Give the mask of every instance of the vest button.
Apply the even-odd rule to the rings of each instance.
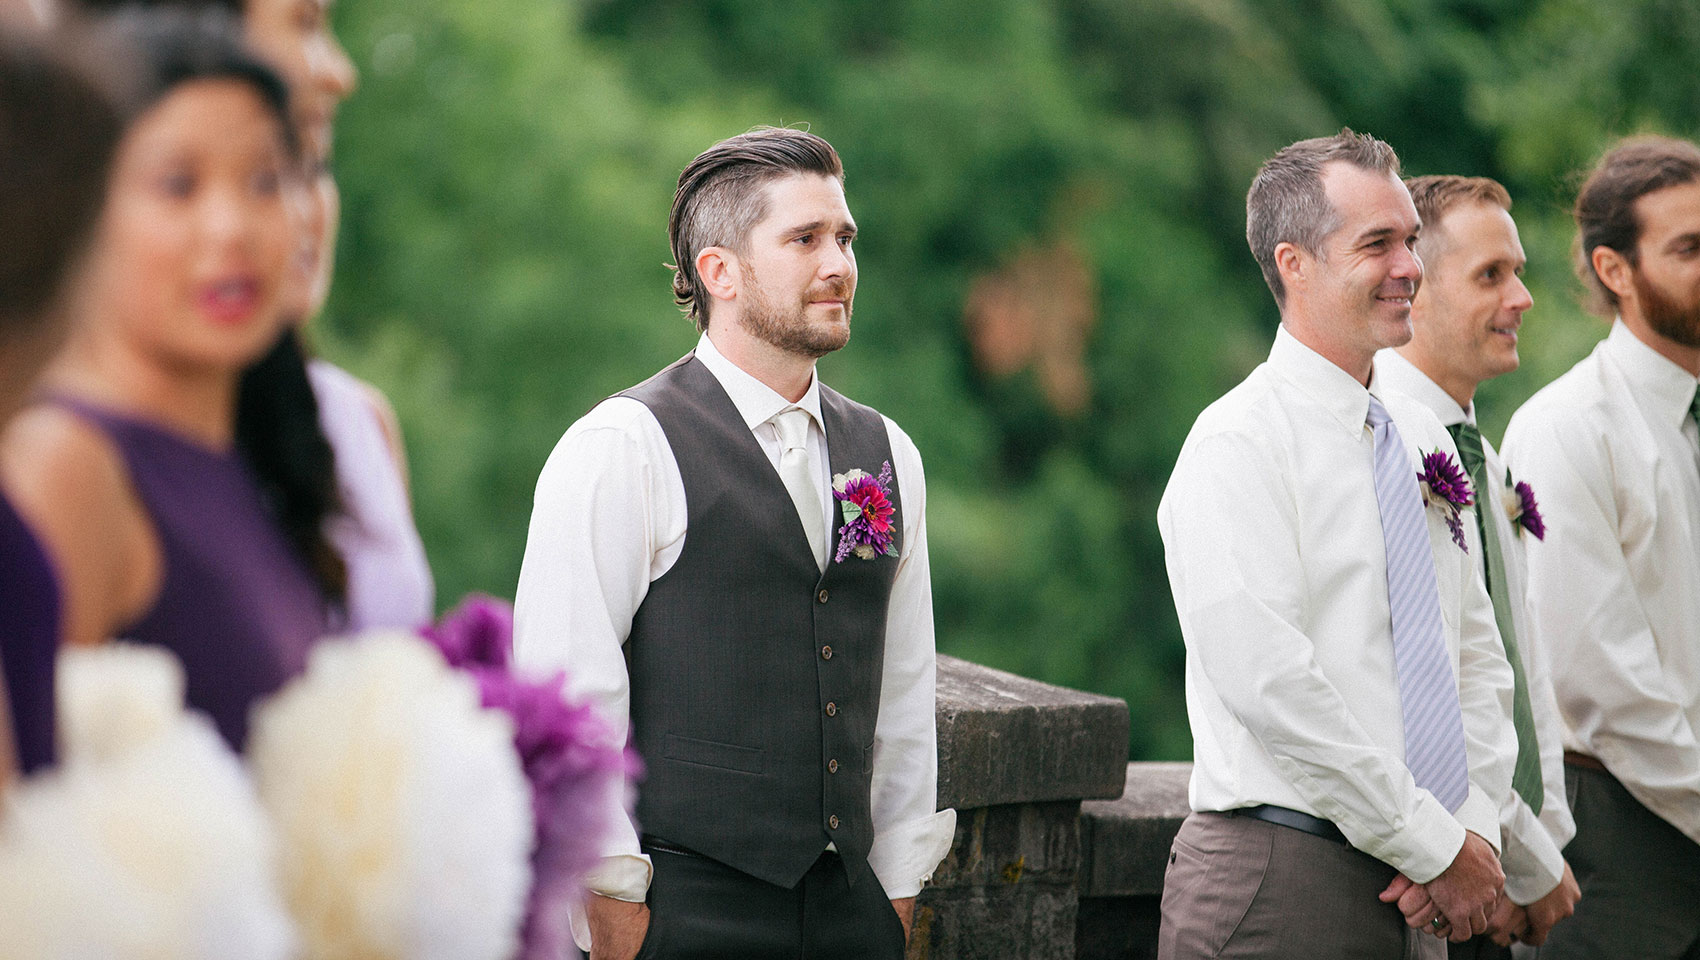
[[[835,702],[828,702],[825,707],[825,712],[828,717],[835,717],[838,711],[838,709]]]
[[[835,759],[830,759],[828,765],[829,773],[836,773],[839,767],[839,762]]]
[[[829,645],[824,645],[821,650],[821,656],[823,660],[828,660],[832,659],[833,653],[832,647]]]
[[[830,828],[835,830],[839,828],[840,824],[840,819],[835,815],[831,815],[828,820],[828,824]]]
[[[828,603],[829,593],[827,589],[821,589],[817,595],[817,601],[822,604]]]

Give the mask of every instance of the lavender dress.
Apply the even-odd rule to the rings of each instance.
[[[254,475],[238,453],[213,451],[167,429],[61,395],[52,400],[104,431],[119,449],[134,486],[153,523],[162,548],[165,571],[155,606],[118,634],[123,639],[162,646],[179,656],[185,669],[187,705],[209,714],[226,740],[240,751],[247,736],[250,708],[304,669],[308,648],[327,632],[329,605],[307,567],[269,514]]]
[[[344,511],[330,522],[327,533],[348,567],[347,629],[354,632],[375,628],[412,628],[428,622],[432,614],[434,587],[421,539],[415,525],[404,480],[397,469],[387,437],[364,384],[348,372],[317,358],[308,362],[308,372],[318,405],[321,426],[334,452],[337,480]]]
[[[55,758],[55,660],[58,643],[60,597],[56,579],[42,547],[4,496],[0,493],[0,672],[4,673],[17,755],[25,775],[52,764]]]

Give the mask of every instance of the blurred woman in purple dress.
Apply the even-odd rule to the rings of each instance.
[[[376,388],[321,358],[303,359],[300,336],[292,330],[248,376],[243,395],[248,406],[276,408],[284,421],[305,416],[308,406],[316,407],[317,422],[334,453],[334,465],[316,464],[298,457],[277,467],[294,470],[301,484],[317,482],[332,470],[339,507],[329,518],[328,535],[346,569],[345,620],[337,627],[351,631],[388,627],[417,627],[431,619],[435,589],[410,504],[406,463],[398,421],[386,397]],[[356,85],[356,70],[329,28],[330,0],[84,0],[86,9],[168,6],[223,10],[241,19],[244,38],[251,48],[280,74],[290,87],[292,119],[301,145],[306,189],[299,194],[305,221],[297,282],[287,310],[303,324],[319,313],[329,292],[340,213],[340,195],[329,165],[337,110]]]
[[[109,180],[108,198],[73,305],[73,334],[46,379],[50,399],[19,416],[6,443],[4,467],[21,510],[40,532],[61,573],[64,643],[95,644],[116,636],[167,647],[185,664],[188,705],[208,713],[233,747],[245,742],[250,707],[303,669],[308,647],[327,631],[345,588],[345,570],[323,530],[336,507],[334,491],[299,484],[280,466],[301,446],[327,464],[331,454],[316,430],[304,439],[244,407],[245,374],[280,341],[297,266],[299,225],[289,203],[289,182],[300,166],[285,86],[273,71],[243,49],[226,17],[116,17],[111,25],[141,50],[144,81],[139,112],[120,143]]]

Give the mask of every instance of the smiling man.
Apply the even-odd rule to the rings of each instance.
[[[1700,150],[1687,141],[1652,137],[1626,141],[1605,155],[1580,191],[1575,211],[1579,235],[1577,269],[1602,316],[1616,316],[1609,333],[1590,355],[1530,399],[1512,418],[1504,448],[1512,469],[1538,492],[1547,542],[1529,554],[1529,597],[1539,619],[1539,641],[1553,660],[1553,684],[1566,728],[1564,761],[1577,834],[1565,850],[1583,893],[1573,918],[1557,927],[1539,954],[1541,958],[1700,958],[1700,672],[1700,404]]]
[[[1484,929],[1503,880],[1497,857],[1499,799],[1508,791],[1514,744],[1501,702],[1513,684],[1488,602],[1463,547],[1456,508],[1438,475],[1427,497],[1417,481],[1427,453],[1455,456],[1451,437],[1429,411],[1408,398],[1382,392],[1373,362],[1378,351],[1410,340],[1412,301],[1424,276],[1414,248],[1421,225],[1390,146],[1345,130],[1284,148],[1260,168],[1247,197],[1247,239],[1280,308],[1281,322],[1268,361],[1200,415],[1182,450],[1158,512],[1175,603],[1187,648],[1187,699],[1195,746],[1190,815],[1173,844],[1163,895],[1159,957],[1349,958],[1445,955],[1436,933],[1462,940]]]
[[[671,218],[675,298],[702,331],[694,351],[643,383],[603,402],[569,429],[542,471],[516,600],[515,655],[531,668],[566,668],[571,692],[602,704],[621,743],[629,734],[647,766],[633,825],[616,795],[606,799],[620,828],[607,843],[577,935],[594,960],[633,958],[899,958],[904,952],[915,896],[951,845],[954,811],[936,811],[935,662],[922,464],[913,442],[892,421],[819,383],[815,362],[848,342],[857,274],[840,158],[825,140],[797,130],[764,128],[715,144],[681,172]]]
[[[1468,528],[1470,551],[1492,599],[1495,617],[1516,680],[1510,716],[1519,739],[1512,788],[1501,808],[1505,889],[1485,935],[1451,949],[1452,958],[1505,956],[1512,939],[1539,946],[1555,923],[1573,912],[1578,886],[1560,851],[1576,830],[1565,799],[1560,722],[1551,684],[1549,656],[1535,644],[1534,623],[1527,610],[1526,550],[1540,549],[1537,516],[1523,513],[1523,499],[1495,449],[1478,431],[1474,398],[1480,383],[1518,368],[1518,332],[1532,299],[1521,278],[1526,261],[1504,186],[1486,177],[1428,176],[1406,181],[1424,226],[1416,249],[1425,267],[1425,280],[1413,304],[1413,338],[1405,345],[1376,355],[1380,382],[1426,404],[1454,437],[1478,500]]]

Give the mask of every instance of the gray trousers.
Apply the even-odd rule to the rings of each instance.
[[[1640,804],[1615,778],[1602,771],[1566,766],[1566,784],[1578,831],[1564,852],[1582,892],[1574,915],[1555,925],[1545,944],[1538,949],[1519,945],[1513,953],[1521,960],[1574,960],[1580,958],[1651,960],[1700,960],[1700,845]]]
[[[1292,958],[1296,960],[1438,960],[1445,957],[1444,942],[1409,928],[1395,905],[1381,903],[1377,896],[1395,876],[1395,869],[1342,843],[1259,820],[1208,812],[1189,815],[1173,843],[1162,896],[1158,960],[1197,960],[1201,958]]]

